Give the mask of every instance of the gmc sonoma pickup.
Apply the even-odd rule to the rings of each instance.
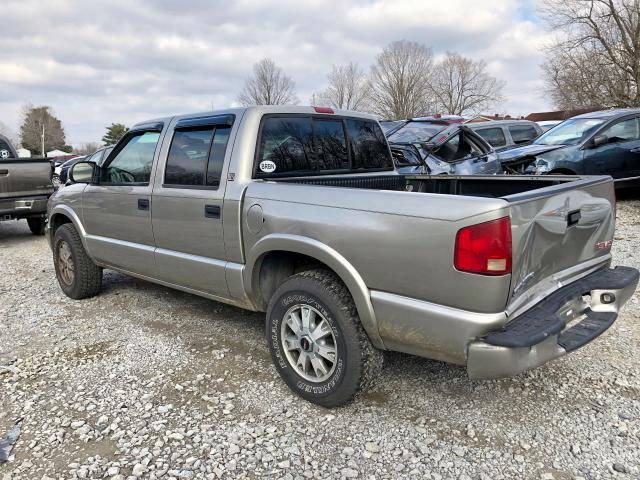
[[[465,365],[471,378],[495,378],[517,374],[577,349],[606,331],[637,286],[639,271],[626,267],[610,268],[615,209],[611,177],[461,176],[400,175],[395,171],[389,147],[377,121],[368,115],[319,107],[268,106],[171,117],[140,123],[128,132],[100,166],[84,161],[72,166],[69,186],[51,196],[47,229],[59,285],[65,294],[77,300],[99,293],[103,267],[254,311],[266,311],[266,337],[277,371],[292,390],[308,400],[328,407],[345,403],[371,382],[382,366],[382,350],[393,350]]]
[[[52,168],[50,160],[43,158],[18,158],[17,153],[7,138],[0,135],[0,222],[4,221],[26,219],[32,234],[39,235],[44,235],[48,199],[54,190],[52,182]]]

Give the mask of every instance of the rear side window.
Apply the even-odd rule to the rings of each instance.
[[[1,138],[0,139],[0,159],[13,157],[12,150],[8,143],[6,142]]]
[[[516,125],[508,127],[514,143],[518,144],[530,142],[536,138],[538,134],[534,126],[530,125]]]
[[[301,116],[274,116],[264,118],[262,126],[255,168],[257,178],[288,176],[316,175],[327,173],[367,169],[371,170],[392,169],[393,165],[384,135],[376,122],[367,120]]]
[[[217,188],[219,186],[221,171],[229,135],[230,128],[226,127],[202,126],[194,128],[176,130],[173,137],[167,159],[164,182],[164,186],[209,187]]]
[[[487,129],[482,129],[476,130],[476,133],[489,143],[493,147],[500,147],[506,145],[506,139],[503,130],[500,128],[489,128]]]

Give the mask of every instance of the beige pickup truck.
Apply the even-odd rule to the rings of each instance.
[[[473,378],[493,378],[517,374],[577,349],[606,331],[636,287],[639,271],[625,267],[610,268],[615,216],[615,199],[611,177],[400,175],[394,168],[390,149],[377,121],[366,114],[313,107],[274,106],[245,108],[164,118],[142,123],[131,129],[100,165],[80,161],[70,172],[71,185],[59,190],[50,200],[48,230],[58,282],[66,295],[77,300],[99,294],[104,267],[164,285],[266,314],[266,337],[277,371],[292,390],[308,400],[328,407],[343,404],[372,382],[382,365],[382,350],[400,351],[464,365]]]

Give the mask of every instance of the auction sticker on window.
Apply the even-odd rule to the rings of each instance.
[[[1,149],[3,150],[0,150],[0,158],[8,158],[9,156],[9,151],[5,149]]]
[[[267,160],[260,162],[259,167],[262,172],[267,173],[271,173],[275,171],[276,169],[276,164],[272,161]]]

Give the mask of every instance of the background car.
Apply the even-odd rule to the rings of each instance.
[[[617,188],[627,187],[640,184],[640,109],[616,109],[589,113],[570,118],[543,134],[530,145],[501,152],[500,157],[504,167],[510,171],[512,164],[526,165],[525,173],[548,174],[566,174],[609,175],[613,177]]]
[[[559,124],[562,123],[562,120],[548,120],[544,121],[540,121],[536,122],[540,128],[541,128],[543,133],[549,130]]]
[[[387,136],[396,166],[400,173],[456,174],[461,175],[502,173],[501,165],[497,155],[485,140],[455,118],[446,118],[425,117],[405,120],[402,124],[388,131]]]
[[[469,123],[466,126],[474,131],[490,144],[497,152],[518,145],[525,145],[530,143],[543,133],[541,127],[535,122],[524,120],[492,120],[483,122]]]
[[[62,185],[65,185],[68,179],[68,173],[70,168],[77,163],[81,161],[90,161],[95,163],[99,165],[104,161],[113,148],[113,146],[107,146],[99,149],[91,155],[73,158],[61,166],[60,175],[60,180]]]

